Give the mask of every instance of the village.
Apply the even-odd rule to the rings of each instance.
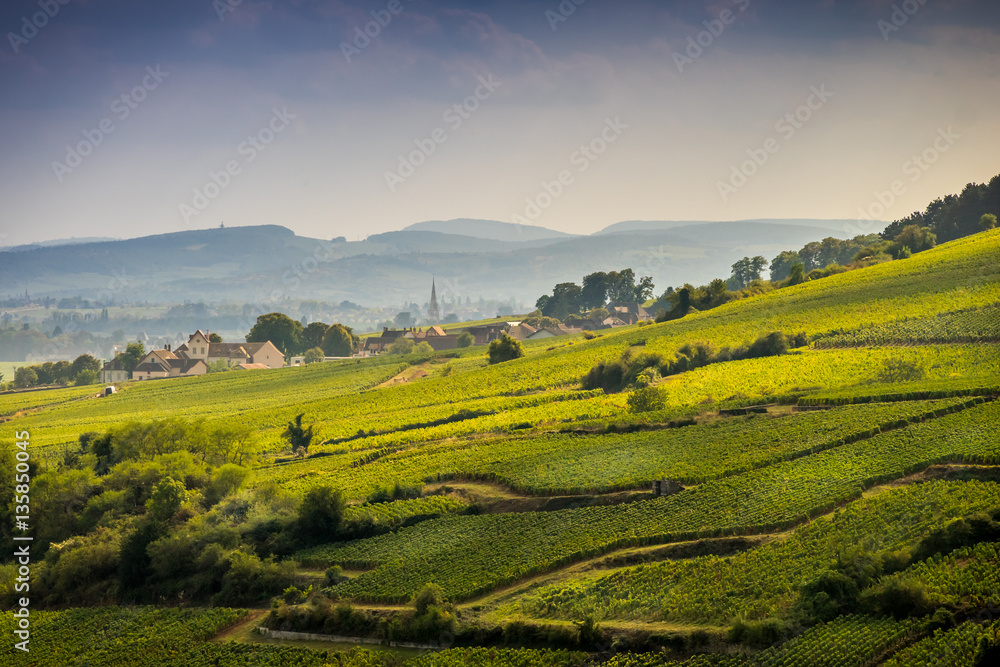
[[[436,352],[468,346],[484,346],[506,335],[518,341],[528,341],[579,334],[583,332],[621,327],[654,319],[639,302],[613,302],[595,312],[597,319],[574,316],[566,323],[547,317],[535,317],[478,325],[445,328],[441,324],[393,329],[385,326],[379,335],[369,335],[363,338],[358,350],[350,357],[323,357],[324,361],[347,358],[361,358],[391,353],[394,344],[402,340],[415,344],[426,343]],[[309,360],[304,356],[285,355],[273,342],[224,342],[219,335],[199,329],[184,343],[172,349],[170,345],[146,352],[130,372],[126,360],[120,355],[102,365],[99,381],[104,384],[203,375],[215,370],[263,370],[294,366],[304,366]],[[439,322],[441,318],[434,281],[425,322]]]

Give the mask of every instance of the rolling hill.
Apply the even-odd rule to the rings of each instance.
[[[14,252],[0,252],[0,281],[9,295],[25,292],[38,296],[102,298],[137,301],[200,301],[271,302],[285,298],[341,301],[346,299],[374,307],[424,301],[432,276],[449,282],[448,299],[485,297],[531,304],[559,282],[578,282],[585,273],[633,268],[638,275],[651,275],[660,290],[686,282],[705,283],[716,277],[729,277],[731,263],[744,256],[761,254],[768,258],[838,232],[790,221],[756,221],[653,225],[580,236],[489,221],[458,220],[417,224],[400,231],[373,235],[360,242],[330,242],[298,236],[284,226],[238,227],[170,233],[125,240],[30,248]],[[840,237],[850,234],[841,226]]]
[[[1000,344],[993,321],[1000,301],[1000,230],[991,230],[894,261],[781,288],[680,319],[526,344],[523,357],[490,365],[484,348],[313,364],[307,367],[130,383],[110,398],[97,398],[85,387],[0,396],[0,416],[19,432],[30,432],[35,546],[49,552],[32,573],[33,617],[42,638],[71,626],[101,640],[41,641],[32,655],[38,665],[87,663],[148,665],[247,664],[438,667],[457,665],[602,667],[921,664],[988,665],[1000,647],[1000,624],[983,614],[1000,605],[996,574],[1000,569],[1000,448],[993,427],[1000,417]],[[650,375],[619,392],[582,389],[581,377],[596,365],[639,359],[653,365],[692,354],[685,344],[735,349],[776,330],[805,336],[804,345]],[[443,650],[407,657],[372,650],[250,640],[257,625],[270,631],[359,636],[368,641],[410,641]],[[297,414],[315,435],[307,451],[291,452],[286,437]],[[9,602],[15,564],[0,564],[0,598]],[[3,611],[0,627],[11,632],[17,619]],[[650,490],[666,479],[667,496]]]

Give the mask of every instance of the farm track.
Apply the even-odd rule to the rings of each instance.
[[[478,612],[487,606],[493,606],[538,587],[569,579],[597,570],[608,573],[634,566],[601,567],[601,563],[627,555],[653,552],[669,545],[682,545],[731,539],[725,538],[701,538],[662,542],[636,547],[613,548],[598,555],[557,567],[525,578],[514,583],[456,603],[458,608]],[[892,489],[929,480],[963,475],[994,480],[1000,479],[1000,465],[933,464],[907,476],[869,487],[863,493],[863,497],[871,497]],[[750,532],[737,537],[760,540],[761,544],[786,537],[799,528],[831,515],[858,499],[854,498],[840,503],[826,511],[789,528],[768,532]],[[403,610],[409,607],[404,604],[370,604],[357,601],[352,603],[360,609],[377,610]]]

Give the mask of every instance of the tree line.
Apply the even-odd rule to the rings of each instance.
[[[650,276],[640,277],[637,283],[633,269],[627,268],[620,271],[602,272],[595,272],[583,277],[581,286],[570,282],[557,284],[554,288],[552,294],[540,296],[535,305],[541,316],[562,320],[569,316],[596,309],[602,309],[611,302],[645,302],[653,295],[654,286]]]

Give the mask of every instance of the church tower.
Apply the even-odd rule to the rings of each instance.
[[[428,310],[428,320],[432,323],[436,323],[441,320],[441,316],[436,294],[436,287],[434,279],[432,277],[432,290]]]

